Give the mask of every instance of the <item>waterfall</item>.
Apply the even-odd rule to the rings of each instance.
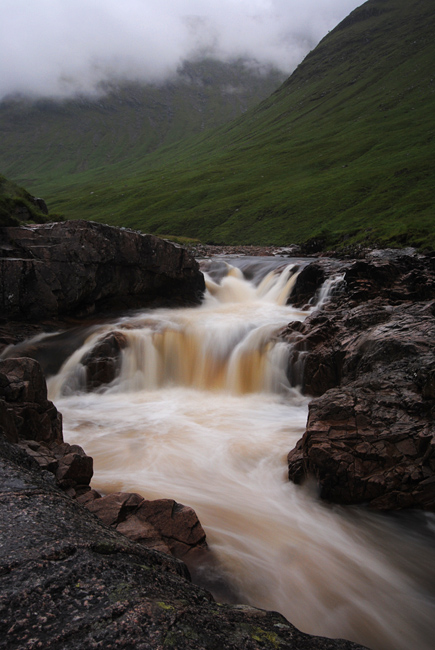
[[[353,639],[375,650],[430,650],[433,646],[435,553],[428,530],[435,525],[432,515],[383,516],[357,508],[332,506],[318,501],[314,485],[295,486],[287,480],[286,456],[304,433],[308,401],[287,379],[289,347],[280,340],[277,333],[291,321],[303,321],[308,314],[286,305],[300,262],[290,265],[284,260],[236,260],[231,264],[222,260],[207,267],[207,291],[203,304],[198,308],[146,310],[94,328],[48,383],[49,395],[63,415],[65,440],[81,445],[94,459],[93,487],[105,493],[118,490],[139,492],[146,498],[171,498],[194,507],[207,533],[208,542],[220,562],[221,572],[240,602],[280,611],[297,627],[312,634]],[[127,344],[121,351],[119,376],[92,393],[86,390],[86,370],[82,361],[101,338],[113,331],[122,332]]]
[[[228,265],[227,274],[219,283],[206,275],[207,295],[201,309],[161,310],[123,319],[114,325],[126,336],[127,344],[122,356],[120,377],[107,389],[113,393],[157,389],[169,386],[194,387],[201,390],[227,390],[237,394],[261,391],[279,392],[290,388],[287,379],[288,346],[278,341],[276,335],[289,319],[303,320],[306,313],[289,309],[285,304],[296,279],[292,264],[278,272],[270,271],[257,286],[246,280],[240,268]],[[94,331],[79,350],[70,357],[56,378],[50,381],[50,392],[52,399],[84,389],[86,385],[86,373],[80,361],[110,329],[105,326],[101,330]]]
[[[344,279],[344,274],[337,274],[331,276],[327,278],[320,288],[317,295],[313,301],[317,309],[322,308],[328,301],[333,294],[340,289]]]

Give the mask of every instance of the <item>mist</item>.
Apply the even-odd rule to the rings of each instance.
[[[15,94],[61,98],[79,94],[94,95],[101,92],[101,83],[124,80],[160,83],[173,76],[183,61],[208,56],[226,61],[242,57],[259,70],[272,65],[289,74],[324,35],[360,4],[361,0],[190,0],[0,0],[1,15],[0,28],[0,99]]]

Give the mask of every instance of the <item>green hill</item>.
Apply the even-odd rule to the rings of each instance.
[[[40,189],[53,206],[71,218],[83,217],[158,233],[180,235],[218,243],[297,243],[316,237],[328,246],[359,242],[433,247],[435,243],[435,134],[435,14],[432,0],[368,0],[327,35],[280,88],[256,108],[216,130],[158,149],[142,157],[133,157],[81,173],[41,179]]]
[[[47,207],[44,200],[33,196],[23,188],[4,177],[0,174],[0,227],[7,226],[16,226],[26,222],[35,223],[44,223],[50,220],[59,220],[59,215],[49,215]]]
[[[82,97],[62,101],[46,98],[34,100],[16,95],[0,102],[0,169],[8,176],[38,191],[41,183],[53,180],[55,185],[60,177],[119,163],[134,162],[139,165],[148,154],[158,148],[232,120],[268,96],[285,80],[285,75],[272,67],[257,71],[254,62],[239,60],[228,63],[207,59],[194,62],[185,62],[171,79],[161,84],[144,84],[130,82],[103,84],[100,97]]]

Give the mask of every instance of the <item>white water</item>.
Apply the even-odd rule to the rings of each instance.
[[[242,602],[280,611],[295,625],[308,633],[353,639],[375,650],[432,650],[434,646],[435,553],[433,549],[434,518],[422,515],[404,520],[370,513],[362,509],[331,507],[318,501],[312,486],[298,487],[287,481],[286,455],[304,432],[308,401],[287,383],[285,370],[288,350],[274,335],[290,321],[306,316],[284,304],[292,283],[291,268],[280,275],[270,274],[258,285],[246,281],[239,269],[231,268],[223,280],[209,278],[209,291],[202,307],[192,309],[148,311],[98,328],[49,383],[50,397],[63,414],[65,440],[82,445],[94,459],[94,488],[103,491],[137,491],[147,498],[171,498],[194,507],[207,533],[208,542],[222,564],[222,569]],[[84,393],[81,357],[105,332],[121,329],[128,337],[120,378],[111,386],[96,393]]]

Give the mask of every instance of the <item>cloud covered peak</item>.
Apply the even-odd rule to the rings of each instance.
[[[361,3],[356,0],[268,0],[7,0],[2,0],[2,19],[0,23],[0,98],[10,94],[19,93],[40,96],[67,97],[78,93],[95,94],[101,82],[124,79],[158,82],[169,78],[184,60],[190,60],[206,55],[225,60],[242,57],[258,60],[259,64],[273,65],[289,74],[316,43],[353,9]]]

